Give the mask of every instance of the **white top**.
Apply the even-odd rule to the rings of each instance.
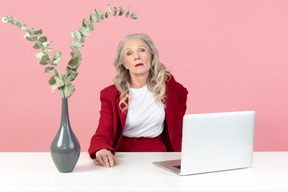
[[[162,133],[163,129],[163,124],[165,117],[165,112],[163,107],[157,100],[153,92],[151,92],[148,88],[146,84],[144,87],[138,89],[132,88],[129,89],[129,96],[132,98],[129,104],[127,117],[124,129],[123,135],[127,137],[148,137],[152,138],[156,137]]]
[[[128,192],[147,191],[154,192],[158,191],[181,192],[216,192],[214,191],[228,192],[288,192],[288,186],[287,180],[288,176],[288,152],[254,152],[253,159],[253,163],[251,168],[203,174],[187,176],[181,176],[155,166],[151,162],[177,159],[181,157],[181,152],[154,152],[136,153],[132,152],[120,153],[116,153],[117,165],[110,168],[96,166],[90,158],[87,152],[82,152],[73,173],[59,173],[52,161],[50,153],[27,153],[0,152],[0,192],[9,192],[22,191],[29,192],[33,191],[42,192],[62,192],[70,192],[115,191]]]

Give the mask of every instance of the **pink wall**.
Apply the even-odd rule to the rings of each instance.
[[[72,127],[81,143],[82,151],[87,151],[91,137],[97,126],[100,108],[99,91],[106,86],[111,84],[115,73],[112,63],[117,44],[128,33],[144,32],[149,34],[155,42],[160,52],[160,59],[174,75],[176,79],[188,88],[189,92],[187,113],[199,113],[246,110],[256,110],[255,145],[255,151],[273,151],[288,150],[288,123],[287,119],[288,105],[288,90],[287,86],[288,78],[288,47],[288,1],[267,0],[237,1],[224,0],[198,1],[183,0],[177,1],[158,0],[118,1],[83,0],[79,2],[51,0],[44,4],[37,0],[13,1],[1,1],[0,13],[1,17],[9,13],[30,27],[41,28],[48,39],[53,41],[52,45],[53,51],[62,50],[62,60],[59,64],[62,72],[67,64],[72,40],[70,33],[75,29],[80,27],[83,18],[88,18],[95,8],[106,10],[109,2],[112,6],[121,6],[126,9],[130,5],[132,11],[137,13],[140,18],[136,21],[119,17],[109,19],[95,26],[96,31],[86,38],[85,46],[81,51],[84,59],[79,69],[79,75],[75,81],[76,91],[69,101],[70,119]],[[0,100],[0,151],[49,151],[51,142],[57,131],[60,123],[61,99],[58,93],[52,94],[48,84],[49,74],[42,74],[43,66],[37,65],[38,61],[35,56],[37,50],[32,49],[33,44],[23,38],[24,32],[9,24],[5,24],[1,22],[0,27],[0,49],[1,66],[0,85],[1,89]]]

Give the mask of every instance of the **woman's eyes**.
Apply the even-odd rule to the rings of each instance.
[[[133,55],[132,54],[132,52],[127,52],[127,56]],[[143,49],[138,50],[141,52],[145,52],[147,50]]]

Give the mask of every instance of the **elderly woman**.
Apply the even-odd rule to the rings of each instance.
[[[181,151],[182,125],[183,117],[186,111],[187,91],[180,83],[176,82],[174,78],[170,73],[166,71],[165,66],[159,62],[159,57],[158,52],[154,44],[148,35],[144,34],[133,34],[127,36],[124,40],[120,42],[117,51],[114,62],[117,74],[114,80],[114,84],[102,90],[100,95],[101,105],[99,124],[95,134],[93,135],[88,152],[96,165],[101,165],[107,167],[117,164],[114,154],[117,152],[154,152]]]

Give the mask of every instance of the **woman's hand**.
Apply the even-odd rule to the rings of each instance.
[[[95,158],[94,163],[95,165],[99,165],[109,168],[107,167],[111,167],[117,164],[117,162],[114,155],[109,150],[105,149],[102,149],[96,152],[96,160]]]

